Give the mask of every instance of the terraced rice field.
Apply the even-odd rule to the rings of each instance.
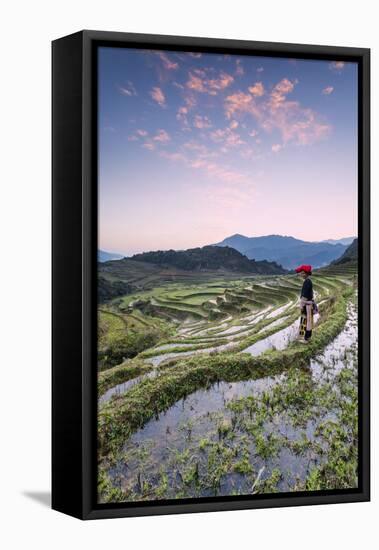
[[[320,313],[316,320],[312,342],[304,346],[297,338],[301,281],[292,275],[225,280],[219,279],[197,284],[171,283],[125,297],[103,307],[99,314],[99,340],[102,351],[99,378],[99,502],[130,501],[331,489],[357,486],[357,365],[356,272],[354,266],[345,265],[318,271],[312,278]],[[132,334],[133,351],[128,359],[109,363],[107,357],[120,357],[124,334]],[[152,345],[145,338],[150,333]]]

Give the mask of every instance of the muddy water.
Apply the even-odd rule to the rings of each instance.
[[[153,485],[158,482],[159,477],[158,472],[163,470],[167,476],[166,498],[175,498],[179,486],[183,489],[183,480],[178,478],[177,470],[173,465],[179,456],[198,457],[200,478],[207,475],[206,466],[207,462],[206,451],[199,452],[199,445],[204,440],[215,443],[220,440],[218,433],[220,422],[233,423],[233,412],[226,406],[235,399],[250,396],[257,396],[283,382],[286,373],[272,377],[265,377],[255,380],[230,383],[223,382],[215,384],[208,389],[202,389],[179,401],[155,419],[151,420],[128,440],[115,466],[108,470],[111,479],[124,490],[132,490],[138,496],[138,481],[143,472],[143,478]],[[249,442],[250,462],[255,472],[261,472],[262,479],[267,479],[277,467],[283,475],[278,485],[279,491],[289,491],[296,481],[306,479],[311,467],[320,463],[322,459],[310,451],[303,454],[297,454],[286,447],[281,448],[277,454],[270,458],[264,459],[257,454],[254,444]],[[346,350],[355,348],[357,339],[357,322],[355,309],[349,305],[349,318],[344,329],[309,365],[310,376],[318,383],[330,380],[346,365]],[[252,492],[252,477],[229,470],[221,479],[221,483],[216,490],[205,483],[196,489],[191,486],[185,486],[186,496],[199,496],[227,495],[235,492],[248,494]],[[311,419],[301,428],[279,418],[274,422],[264,424],[266,435],[275,433],[284,435],[292,441],[300,441],[304,433],[312,440],[316,426]],[[228,445],[237,445],[246,435],[241,434],[237,425],[233,430],[233,437],[228,441]],[[330,417],[328,412],[322,419]]]
[[[255,316],[255,318],[247,327],[242,325],[230,327],[232,329],[227,335],[225,332],[214,334],[215,341],[219,336],[226,338],[230,342],[218,346],[216,341],[214,345],[207,348],[180,352],[170,352],[146,358],[146,362],[151,364],[156,368],[165,361],[174,358],[179,358],[204,353],[208,353],[216,351],[221,352],[233,347],[235,343],[233,340],[234,333],[257,323],[266,316],[266,311],[272,308],[266,308],[265,312]],[[263,339],[243,351],[249,353],[255,356],[266,351],[273,348],[276,342],[277,349],[283,349],[293,340],[292,336],[296,336],[290,326],[269,337]],[[119,395],[126,392],[134,385],[142,380],[147,376],[152,376],[152,373],[133,379],[109,389],[101,398],[99,403],[103,404],[115,395]],[[195,342],[191,343],[181,343],[179,340],[177,343],[165,344],[156,348],[157,351],[161,350],[174,348],[178,346],[185,347],[195,346]],[[259,331],[258,334],[264,332],[285,321],[287,317],[283,317],[274,321]],[[283,308],[276,308],[275,313]],[[203,340],[201,344],[208,343]],[[246,336],[250,333],[247,329]]]
[[[209,353],[215,351],[224,351],[229,348],[233,347],[235,344],[232,342],[218,346],[214,346],[207,348],[188,351],[180,352],[176,352],[168,353],[146,358],[146,362],[150,363],[155,367],[159,366],[163,361],[174,358],[180,358],[191,355],[197,355],[203,353]]]
[[[199,329],[191,332],[191,336],[195,336],[198,337],[209,334],[208,333],[208,331],[216,331],[219,329],[225,328],[228,326],[228,322],[232,320],[233,318],[230,314],[229,316],[225,318],[221,324],[217,325],[212,325],[214,326],[207,324],[202,326],[201,330]]]
[[[358,340],[357,312],[353,305],[349,303],[348,310],[348,319],[343,331],[326,347],[321,355],[315,357],[310,363],[310,368],[314,379],[318,381],[327,380],[339,373],[345,365],[344,350],[345,350],[351,347],[352,343],[355,343],[355,348]]]
[[[154,378],[158,374],[157,371],[151,371],[151,372],[144,374],[132,379],[125,382],[119,384],[109,389],[100,397],[98,401],[100,406],[110,400],[113,396],[117,396],[123,394],[135,385],[148,378]]]
[[[246,328],[246,325],[235,325],[227,329],[217,333],[217,336],[221,336],[226,335],[233,334],[242,330]]]
[[[299,320],[295,320],[291,325],[282,329],[267,337],[262,339],[243,350],[244,353],[249,353],[253,356],[258,356],[266,351],[275,349],[278,350],[283,350],[298,337],[299,325]],[[319,317],[317,313],[314,317],[314,324],[316,324]]]
[[[267,325],[258,331],[257,334],[261,334],[281,324],[287,320],[289,316],[285,316],[278,319],[277,319],[268,325]]]
[[[256,356],[270,349],[285,349],[291,341],[295,340],[297,336],[299,320],[296,320],[293,324],[279,331],[268,337],[261,340],[250,346],[243,351],[252,355]],[[182,357],[190,355],[196,355],[202,353],[209,353],[213,351],[224,351],[234,346],[233,340],[229,343],[217,346],[217,345],[208,348],[181,352],[175,352],[158,355],[146,359],[146,361],[154,365],[155,367],[160,365],[163,361],[177,357]],[[245,326],[235,326],[230,328],[237,329],[227,334],[224,332],[216,334],[219,336],[229,336],[245,328]],[[315,316],[314,321],[315,323],[317,316]],[[246,336],[249,334],[246,331]]]
[[[270,319],[279,315],[291,307],[294,303],[295,302],[291,301],[286,304],[280,307],[268,314],[266,318]]]
[[[257,322],[264,317],[267,312],[271,310],[273,306],[269,306],[264,309],[249,315],[241,318],[241,320],[248,322],[249,322],[249,324],[255,323]]]
[[[175,486],[175,470],[170,468],[169,464],[173,460],[173,455],[188,452],[192,455],[198,451],[198,445],[202,438],[214,439],[217,422],[221,415],[223,420],[231,420],[232,413],[225,409],[226,404],[236,398],[250,395],[252,393],[258,394],[281,382],[281,375],[274,377],[269,377],[251,381],[235,383],[217,383],[208,390],[199,390],[187,398],[178,402],[156,420],[150,421],[144,428],[133,435],[124,447],[122,452],[126,459],[121,459],[108,472],[111,478],[121,480],[121,488],[126,489],[135,486],[138,475],[142,470],[144,478],[155,479],[157,475],[157,470],[162,466],[167,473],[170,485]],[[245,489],[243,478],[240,474],[233,474],[224,480],[220,489],[216,494],[230,494],[237,485],[240,489]],[[211,496],[215,494],[213,490],[205,487],[201,496]],[[257,460],[256,467],[262,467],[261,463]],[[176,496],[174,490],[171,496]],[[141,464],[141,455],[144,459]],[[247,486],[246,491],[251,492]]]
[[[274,349],[282,350],[288,347],[289,343],[295,340],[297,336],[299,327],[299,320],[297,320],[287,327],[271,335],[256,342],[243,350],[244,353],[248,353],[253,356],[257,356],[269,350]]]

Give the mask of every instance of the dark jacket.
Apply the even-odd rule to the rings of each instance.
[[[305,298],[307,300],[313,300],[313,285],[311,279],[308,277],[304,280],[300,296]]]

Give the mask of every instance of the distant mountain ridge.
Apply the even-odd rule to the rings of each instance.
[[[275,262],[270,262],[265,260],[257,261],[249,259],[234,248],[228,246],[222,247],[209,245],[201,248],[196,248],[180,251],[172,250],[147,252],[134,255],[130,259],[134,261],[138,261],[150,263],[161,266],[166,266],[188,271],[212,271],[216,270],[256,274],[281,274],[287,271]]]
[[[355,239],[355,237],[345,237],[347,238],[335,239],[327,239],[319,242],[325,243],[334,244],[340,244],[349,246]]]
[[[341,257],[340,257],[333,262],[332,261],[333,265],[338,265],[346,263],[352,261],[356,261],[358,258],[358,241],[359,240],[355,239],[353,241],[344,252]]]
[[[249,237],[239,234],[235,234],[214,245],[221,247],[228,246],[234,248],[249,258],[258,261],[266,260],[275,262],[287,269],[293,269],[298,265],[303,263],[310,264],[315,268],[327,265],[336,259],[342,256],[348,246],[347,244],[342,244],[341,241],[347,241],[351,238],[342,239],[331,242],[326,241],[316,242],[304,241],[291,236],[271,235],[256,237]]]
[[[98,262],[104,263],[102,262],[104,262],[122,259],[124,256],[120,254],[107,252],[108,251],[100,250],[99,248],[98,253]]]

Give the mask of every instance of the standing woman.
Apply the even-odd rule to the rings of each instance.
[[[313,296],[313,285],[310,277],[312,273],[312,267],[309,265],[302,265],[296,268],[296,273],[300,274],[303,279],[303,283],[300,298],[300,310],[301,312],[299,330],[299,336],[305,344],[310,341],[312,335],[313,323],[313,311],[314,307]]]

